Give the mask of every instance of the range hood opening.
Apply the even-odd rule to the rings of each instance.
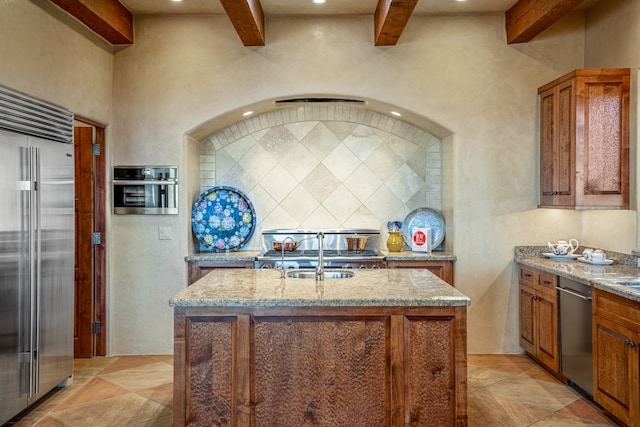
[[[276,106],[280,107],[297,105],[310,104],[341,104],[355,106],[364,106],[366,101],[355,99],[344,98],[322,97],[305,97],[303,98],[293,98],[278,100],[274,102]]]

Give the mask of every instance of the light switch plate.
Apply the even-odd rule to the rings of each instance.
[[[158,228],[158,236],[159,240],[170,240],[172,239],[172,235],[171,228],[162,226]]]

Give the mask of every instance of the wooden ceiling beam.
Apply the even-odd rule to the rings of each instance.
[[[528,42],[578,6],[584,0],[518,0],[505,14],[507,41],[508,44]]]
[[[387,46],[396,45],[398,40],[404,29],[418,1],[419,0],[379,0],[376,9],[374,16],[374,42],[375,46]]]
[[[264,18],[263,11],[259,0],[220,0],[222,5],[230,19],[235,29],[245,46],[265,46]]]
[[[117,0],[50,0],[55,4],[77,19],[97,34],[113,45],[118,45],[133,44],[134,40],[133,20],[133,16],[131,12]]]

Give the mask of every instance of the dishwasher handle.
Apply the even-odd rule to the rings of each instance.
[[[555,288],[558,290],[569,294],[580,298],[586,301],[588,301],[592,300],[592,296],[582,294],[569,289],[560,287],[559,286]]]

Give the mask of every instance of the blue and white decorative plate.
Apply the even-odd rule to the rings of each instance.
[[[434,250],[443,242],[445,235],[445,223],[441,214],[432,209],[424,207],[416,209],[408,214],[402,224],[402,230],[404,234],[410,238],[411,242],[413,238],[413,228],[432,228],[432,247]]]
[[[197,239],[206,247],[211,249],[215,252],[225,252],[239,249],[249,241],[255,228],[256,218],[253,206],[247,197],[240,191],[232,187],[218,186],[209,189],[202,193],[193,205],[192,214],[192,229]]]

